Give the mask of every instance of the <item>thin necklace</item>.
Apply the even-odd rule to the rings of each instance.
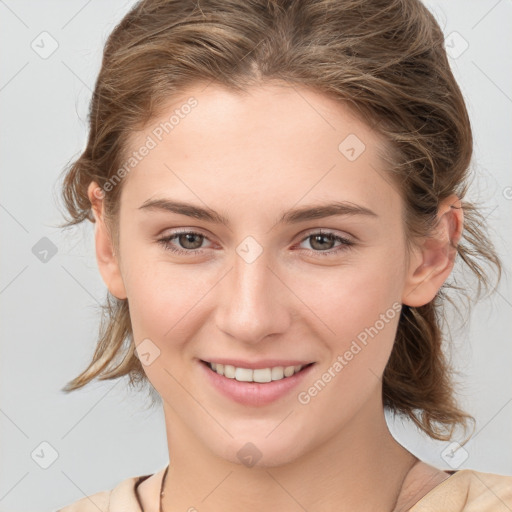
[[[162,505],[162,499],[164,495],[164,486],[165,482],[169,467],[169,465],[168,465],[165,471],[163,476],[162,481],[160,492],[160,499],[159,512],[163,512]]]
[[[396,506],[402,490],[405,480],[407,476],[411,470],[419,461],[419,459],[416,459],[409,469],[405,474],[402,480],[401,485],[398,491],[396,499],[391,512],[395,512]],[[160,501],[159,512],[163,512],[162,503],[162,499],[164,495],[164,487],[169,467],[169,464],[165,471],[163,476],[162,481],[160,492]]]
[[[405,474],[402,480],[400,488],[399,488],[395,502],[391,510],[391,512],[399,512],[401,511],[396,511],[396,507],[401,494],[402,489],[406,479],[412,469],[416,464],[420,462],[420,459],[413,457],[416,459]]]

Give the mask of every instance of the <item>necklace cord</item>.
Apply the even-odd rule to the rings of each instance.
[[[396,512],[396,506],[398,502],[405,480],[407,476],[415,465],[420,461],[415,457],[415,461],[410,467],[403,477],[400,487],[397,494],[396,499],[391,512]],[[165,470],[163,477],[160,491],[160,495],[159,512],[163,512],[162,503],[162,499],[164,495],[164,487],[167,475],[169,468],[170,463]]]

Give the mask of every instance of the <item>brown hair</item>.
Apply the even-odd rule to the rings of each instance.
[[[280,80],[303,87],[309,87],[349,106],[388,140],[389,174],[406,205],[404,222],[408,243],[431,232],[435,224],[439,203],[454,192],[462,199],[468,188],[468,173],[472,150],[472,132],[463,97],[451,71],[445,50],[443,33],[432,15],[419,0],[203,0],[196,2],[181,0],[144,0],[136,4],[110,34],[105,47],[101,69],[95,85],[89,113],[90,130],[87,145],[80,157],[65,170],[62,195],[69,215],[63,227],[70,227],[87,219],[94,222],[86,189],[92,180],[104,187],[125,159],[129,134],[144,127],[174,95],[197,82],[215,82],[240,92],[269,80]],[[394,346],[383,376],[383,403],[389,410],[410,418],[419,428],[435,439],[450,440],[456,427],[475,419],[458,407],[454,395],[453,371],[442,349],[446,300],[457,306],[447,293],[450,287],[469,300],[464,288],[446,281],[432,302],[417,308],[403,305]],[[148,381],[134,350],[128,302],[107,294],[98,344],[89,366],[63,389],[71,392],[96,378],[103,380],[128,375],[131,383]],[[463,263],[476,277],[479,286],[474,298],[481,297],[481,285],[489,290],[490,281],[484,265],[497,270],[497,283],[501,276],[501,263],[486,233],[485,219],[476,205],[462,200],[465,221],[461,242],[457,246],[456,268]],[[116,244],[116,219],[122,182],[104,196],[105,212]]]

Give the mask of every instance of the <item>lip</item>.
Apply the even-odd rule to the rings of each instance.
[[[310,362],[308,366],[292,376],[283,378],[283,379],[266,383],[242,382],[222,376],[213,371],[205,361],[198,360],[199,366],[209,384],[221,394],[235,402],[247,406],[264,406],[283,398],[291,392],[311,371],[315,364]],[[232,366],[254,369],[276,366],[290,366],[294,365],[292,360],[288,361],[269,364],[269,360],[250,363],[239,361]],[[226,359],[228,365],[237,360]],[[217,360],[220,364],[224,364],[221,360]],[[298,362],[295,364],[302,364]]]

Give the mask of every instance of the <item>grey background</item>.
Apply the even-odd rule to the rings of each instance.
[[[134,1],[110,0],[28,1],[0,0],[0,127],[1,177],[0,200],[1,242],[0,308],[1,312],[0,511],[52,510],[98,491],[111,488],[126,477],[153,473],[167,465],[168,457],[162,409],[147,409],[147,397],[129,391],[124,380],[95,383],[68,395],[59,390],[83,369],[93,352],[99,319],[99,306],[107,292],[95,264],[92,224],[65,233],[56,227],[62,220],[56,201],[58,176],[66,164],[78,155],[85,145],[87,109],[106,37]],[[500,255],[510,270],[512,190],[511,161],[512,105],[511,44],[512,2],[505,0],[448,0],[427,2],[440,22],[452,52],[451,64],[466,98],[475,133],[474,164],[478,174],[469,195],[483,202]],[[507,269],[498,293],[475,307],[468,326],[453,328],[452,358],[460,372],[460,404],[477,419],[477,435],[450,459],[449,443],[434,442],[418,432],[413,425],[388,417],[390,427],[397,440],[425,461],[443,469],[462,468],[512,475],[512,389],[511,296]],[[50,55],[42,54],[51,50],[54,39],[59,47]]]

